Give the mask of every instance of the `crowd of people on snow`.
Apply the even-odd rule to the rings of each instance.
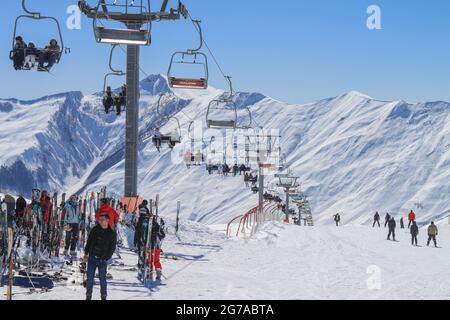
[[[411,244],[414,246],[418,246],[419,225],[417,223],[416,218],[416,214],[412,209],[408,215],[408,223],[407,228],[409,229],[411,237]],[[386,213],[384,220],[384,228],[388,228],[388,233],[387,240],[396,241],[396,235],[397,223],[394,217],[390,214]],[[427,246],[430,246],[431,242],[433,242],[434,246],[438,248],[437,242],[437,238],[439,231],[433,220],[427,228]],[[376,212],[373,218],[373,223],[372,227],[374,228],[377,226],[381,229],[381,218],[380,213]],[[341,216],[339,213],[335,215],[334,214],[333,219],[338,227],[341,223]],[[400,229],[406,229],[404,221],[404,216],[399,219]]]
[[[43,49],[38,49],[33,42],[26,43],[20,35],[15,38],[14,51],[13,49],[11,58],[13,62],[15,70],[22,70],[24,69],[29,70],[35,67],[37,62],[37,71],[49,71],[52,67],[58,60],[61,54],[61,49],[56,39],[51,39],[48,45]]]
[[[123,109],[126,105],[126,101],[127,89],[126,85],[123,85],[120,90],[119,94],[117,96],[116,94],[111,88],[111,86],[107,86],[106,90],[104,93],[103,100],[103,104],[105,111],[106,114],[109,114],[110,110],[114,107],[115,107],[117,117],[118,116],[120,116]]]
[[[152,215],[148,207],[148,201],[144,199],[135,213],[120,202],[113,199],[104,198],[100,199],[95,211],[95,217],[87,213],[87,206],[86,199],[82,200],[75,194],[58,204],[48,192],[42,191],[37,198],[35,194],[29,204],[21,193],[16,199],[8,195],[14,207],[11,211],[11,203],[8,203],[8,212],[1,212],[8,215],[8,220],[13,222],[7,225],[16,231],[13,232],[28,237],[27,244],[31,248],[37,239],[42,242],[39,247],[59,257],[59,245],[64,244],[63,255],[68,263],[77,258],[77,248],[84,248],[83,262],[85,269],[86,280],[84,284],[86,288],[86,299],[91,301],[96,271],[100,279],[101,299],[107,300],[107,271],[118,244],[118,236],[117,232],[119,223],[134,229],[135,233],[134,245],[139,257],[138,264],[148,266],[151,274],[156,270],[156,280],[161,280],[162,273],[161,256],[161,242],[165,238],[164,221]],[[151,251],[145,258],[143,248],[148,244]],[[59,228],[62,232],[55,241],[51,241]],[[151,225],[151,240],[147,243],[148,229]],[[0,200],[0,208],[6,208],[1,204],[7,201],[6,197]]]

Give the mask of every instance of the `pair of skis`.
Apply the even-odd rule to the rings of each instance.
[[[154,270],[153,266],[155,261],[156,248],[152,247],[152,242],[151,240],[153,236],[152,231],[153,233],[153,222],[158,220],[159,200],[159,195],[157,195],[154,205],[155,209],[155,215],[153,215],[153,200],[150,200],[150,214],[149,223],[147,231],[147,235],[143,255],[141,275],[143,284],[146,285],[149,281],[153,281],[153,274]]]

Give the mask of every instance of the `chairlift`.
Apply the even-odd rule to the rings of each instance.
[[[114,76],[121,77],[125,76],[127,74],[121,70],[117,70],[112,66],[113,54],[115,49],[118,45],[112,45],[110,52],[109,62],[109,66],[110,72],[105,75],[103,88],[104,98],[103,103],[105,107],[105,110],[109,110],[114,104],[116,107],[117,115],[124,111],[123,107],[126,107],[126,86],[122,86],[122,90],[118,96],[113,96],[107,97],[108,92],[107,91],[109,78]],[[106,106],[107,103],[111,105]],[[110,100],[108,103],[108,99]],[[125,87],[125,91],[124,88]]]
[[[236,129],[237,125],[237,109],[236,105],[232,99],[234,94],[231,79],[228,75],[226,78],[229,84],[230,90],[229,94],[222,94],[219,98],[215,99],[209,103],[206,115],[206,123],[208,128],[227,129]]]
[[[202,22],[198,20],[193,20],[199,33],[200,39],[200,44],[198,48],[194,49],[189,49],[186,51],[180,52],[176,52],[172,55],[167,75],[170,88],[187,89],[207,89],[209,77],[208,60],[207,56],[203,52],[199,51],[203,48],[203,35],[200,23]],[[189,77],[182,74],[175,74],[174,70],[176,66],[188,66],[191,68],[195,68],[199,70],[199,76],[195,77]]]
[[[104,0],[99,0],[97,7],[95,7],[95,13],[93,21],[94,35],[98,43],[133,45],[143,45],[148,46],[151,42],[151,23],[150,0],[140,0],[140,4],[136,4],[133,0],[129,5],[128,0],[125,1],[125,4],[117,4],[117,0],[112,3]],[[115,28],[103,25],[105,21],[125,24],[129,28]]]
[[[153,141],[158,150],[159,150],[162,143],[166,143],[172,150],[177,144],[181,143],[181,126],[179,120],[174,116],[166,116],[160,112],[161,102],[164,94],[160,94],[157,105],[157,113],[165,123],[164,122],[164,126],[168,126],[174,123],[176,128],[171,129],[171,132],[165,134],[161,132],[159,137],[155,136],[153,137]]]
[[[64,48],[64,42],[59,21],[54,17],[41,15],[39,12],[32,12],[27,9],[25,0],[22,0],[22,5],[23,11],[27,14],[23,14],[17,17],[15,21],[12,43],[12,49],[10,52],[9,58],[13,61],[14,67],[17,71],[22,70],[24,71],[33,70],[49,72],[53,65],[59,63],[63,53],[69,50]],[[58,31],[59,43],[54,39],[56,41],[54,49],[48,46],[46,46],[39,48],[27,44],[23,42],[20,47],[16,47],[16,38],[19,37],[18,32],[18,25],[20,21],[25,19],[36,20],[45,20],[54,22]],[[46,67],[42,63],[47,63]]]

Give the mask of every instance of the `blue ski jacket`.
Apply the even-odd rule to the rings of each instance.
[[[79,207],[77,202],[73,202],[70,200],[66,202],[65,207],[66,211],[65,215],[64,222],[65,225],[70,224],[80,224],[81,220]]]

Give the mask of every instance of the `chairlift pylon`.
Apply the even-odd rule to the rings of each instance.
[[[151,21],[150,0],[140,0],[139,4],[135,4],[135,0],[130,5],[127,0],[122,4],[117,4],[117,0],[112,3],[103,0],[99,0],[98,5],[94,8],[95,12],[93,22],[93,26],[95,38],[98,43],[133,45],[149,45],[151,42]],[[126,27],[115,27],[105,26],[103,22],[109,22],[122,23]]]
[[[49,72],[53,65],[59,63],[64,52],[71,49],[66,49],[64,46],[64,41],[59,21],[55,17],[42,15],[40,12],[33,12],[27,9],[26,4],[26,0],[22,0],[22,8],[25,13],[19,16],[15,19],[12,43],[12,49],[10,52],[10,59],[14,61],[14,66],[16,70],[22,70],[26,71],[34,69],[41,58],[45,60],[47,66],[41,66],[36,69],[38,71],[44,71]],[[54,49],[45,46],[41,48],[27,46],[25,42],[20,47],[16,47],[16,39],[18,36],[18,25],[20,21],[25,19],[36,20],[46,20],[54,22],[58,31],[59,43],[57,41]]]
[[[189,49],[186,51],[175,52],[172,56],[167,74],[170,88],[187,89],[207,89],[208,87],[209,76],[208,59],[206,55],[201,50],[203,46],[203,35],[201,25],[199,20],[193,20],[194,23],[199,33],[200,41],[198,48],[193,49]],[[199,67],[200,73],[202,76],[195,77],[183,75],[177,75],[174,70],[175,66],[179,66],[181,65],[188,65],[192,67]]]

